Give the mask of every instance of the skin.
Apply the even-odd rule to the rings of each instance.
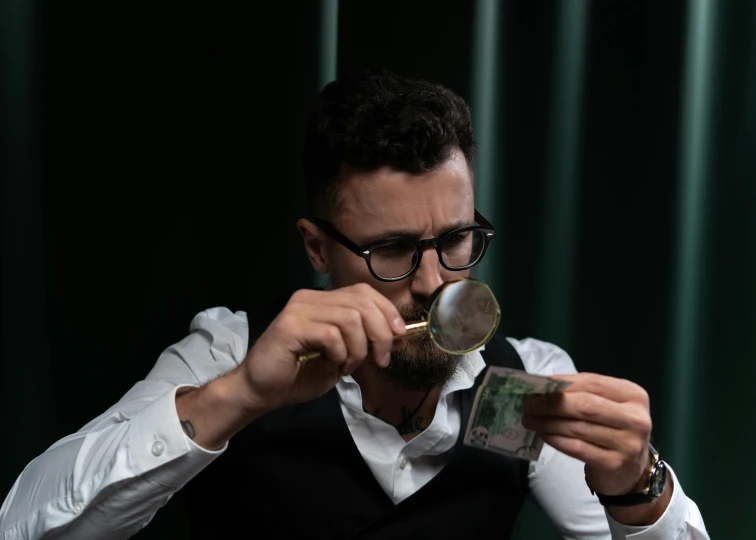
[[[395,336],[404,334],[404,324],[395,306],[424,301],[444,281],[470,273],[448,271],[440,265],[435,249],[426,248],[419,269],[407,279],[391,283],[380,282],[371,276],[365,261],[322,233],[318,227],[304,218],[297,222],[309,260],[316,271],[330,274],[336,289],[331,291],[298,290],[253,347],[238,368],[198,389],[189,389],[177,397],[177,411],[186,431],[188,421],[196,443],[216,450],[242,428],[268,412],[286,405],[311,400],[330,390],[342,376],[350,373],[361,386],[364,409],[397,426],[406,420],[406,413],[422,404],[401,436],[410,441],[432,421],[441,390],[407,391],[382,381],[375,372],[389,363]],[[534,396],[526,402],[525,426],[540,432],[544,440],[559,450],[586,463],[586,479],[594,490],[608,495],[632,492],[645,483],[651,422],[647,392],[630,381],[586,373],[561,377],[573,383],[564,393],[548,396]],[[385,167],[367,172],[342,168],[339,179],[341,203],[331,222],[358,245],[385,237],[397,229],[421,239],[431,238],[455,228],[473,223],[474,199],[471,174],[462,153],[455,150],[447,161],[428,174],[414,175]],[[666,509],[673,490],[669,481],[664,495],[652,503],[628,508],[610,507],[609,512],[620,522],[639,525],[654,523]],[[302,365],[296,361],[297,354],[309,350],[322,350],[325,356]]]

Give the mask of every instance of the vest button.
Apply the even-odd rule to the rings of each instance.
[[[400,461],[400,463],[399,465],[401,470],[404,470],[406,467],[408,463],[408,459],[404,458]]]

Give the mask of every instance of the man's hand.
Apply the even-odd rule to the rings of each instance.
[[[649,409],[649,398],[647,392],[636,384],[629,381],[588,373],[574,375],[560,375],[555,378],[573,382],[563,393],[528,396],[525,402],[523,425],[538,432],[547,443],[564,453],[586,463],[586,480],[594,491],[608,495],[621,495],[636,491],[649,465],[649,442],[652,425]]]
[[[331,291],[301,290],[295,293],[285,307],[254,345],[238,369],[247,383],[248,397],[259,408],[270,410],[289,404],[307,401],[320,396],[332,388],[341,377],[349,374],[371,356],[380,367],[388,367],[395,335],[405,335],[405,324],[394,304],[367,284],[360,284]],[[323,356],[303,364],[297,361],[297,355],[312,350],[321,351]]]
[[[369,285],[360,284],[331,291],[301,290],[295,293],[282,311],[260,337],[237,368],[200,388],[182,390],[177,396],[176,404],[178,416],[185,433],[201,446],[210,449],[219,449],[236,433],[260,416],[285,405],[311,400],[327,392],[343,377],[372,356],[380,367],[388,366],[395,335],[405,335],[405,324],[394,305]],[[304,364],[298,362],[297,355],[309,351],[321,351],[323,355]]]

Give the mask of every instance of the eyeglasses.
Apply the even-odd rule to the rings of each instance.
[[[436,238],[421,240],[404,237],[389,238],[359,246],[336,229],[330,222],[316,218],[312,221],[327,235],[351,251],[365,260],[372,275],[380,281],[391,282],[407,278],[416,271],[420,264],[425,247],[432,246],[436,248],[441,265],[448,270],[457,271],[468,269],[480,262],[484,255],[489,243],[496,235],[495,228],[476,209],[475,222],[482,224],[462,228],[447,232]]]

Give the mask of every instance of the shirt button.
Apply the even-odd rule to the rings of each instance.
[[[152,446],[151,450],[153,455],[157,457],[161,456],[164,452],[165,450],[165,446],[163,442],[161,441],[155,441]]]
[[[78,515],[82,512],[84,508],[84,504],[81,502],[76,502],[73,506],[73,512]]]
[[[401,470],[404,470],[406,467],[408,463],[408,459],[404,458],[400,461],[400,463],[399,465]]]

